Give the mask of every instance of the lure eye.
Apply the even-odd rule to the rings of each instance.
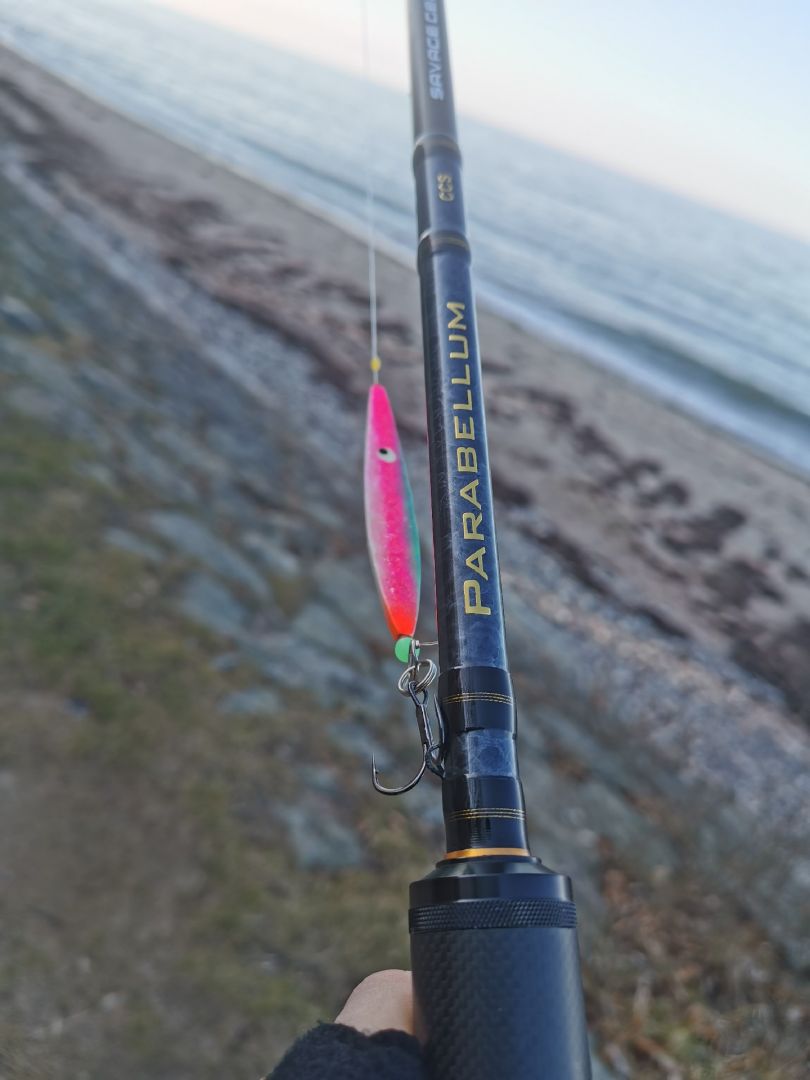
[[[380,447],[377,452],[378,454],[378,458],[383,461],[389,463],[395,462],[397,459],[397,455],[392,449],[385,447]]]

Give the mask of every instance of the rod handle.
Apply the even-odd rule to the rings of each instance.
[[[591,1072],[575,925],[548,925],[576,921],[572,903],[500,899],[456,902],[411,910],[411,948],[417,1033],[424,1044],[430,1080],[590,1080]]]

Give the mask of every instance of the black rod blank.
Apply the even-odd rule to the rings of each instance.
[[[414,168],[417,198],[418,256],[422,308],[440,669],[439,701],[445,723],[445,778],[442,784],[448,857],[459,858],[474,852],[529,856],[524,807],[516,760],[516,713],[507,662],[480,358],[462,184],[443,6],[439,2],[412,0],[410,14],[414,132]]]

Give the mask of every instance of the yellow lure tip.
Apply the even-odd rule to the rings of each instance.
[[[382,364],[381,360],[377,355],[371,358],[370,364],[371,370],[375,374],[380,371]]]

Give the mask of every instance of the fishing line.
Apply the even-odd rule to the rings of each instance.
[[[372,169],[369,165],[365,170],[365,189],[369,306],[371,371],[374,383],[378,382],[381,363],[378,353],[378,307],[376,257],[375,200],[374,181]],[[368,0],[362,0],[362,56],[364,79],[367,88],[371,87],[371,63],[369,9]],[[367,114],[365,133],[366,148],[365,161],[371,163],[372,157],[370,152],[372,148],[371,124]]]

